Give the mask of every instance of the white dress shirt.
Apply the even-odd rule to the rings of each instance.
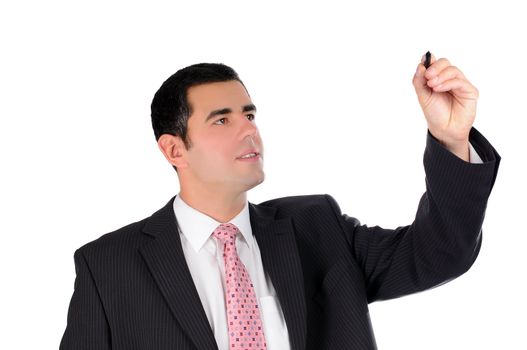
[[[174,212],[176,216],[184,255],[219,349],[229,349],[229,342],[225,301],[225,293],[226,289],[224,273],[223,247],[211,234],[221,223],[191,207],[181,199],[178,193],[173,204]],[[241,212],[229,222],[237,226],[241,233],[236,236],[236,244],[238,255],[248,271],[251,278],[259,305],[268,350],[290,350],[290,345],[288,332],[283,313],[270,278],[263,268],[259,247],[252,231],[249,214],[248,201]]]
[[[191,207],[181,199],[178,193],[173,203],[174,212],[177,219],[180,237],[185,258],[204,309],[218,345],[219,349],[229,349],[229,343],[225,302],[225,295],[226,287],[224,273],[223,246],[211,236],[213,232],[221,223]],[[268,350],[290,350],[288,331],[280,304],[270,278],[263,268],[259,247],[252,231],[249,214],[248,201],[244,207],[238,215],[229,221],[238,227],[241,233],[236,236],[236,247],[241,260],[246,267],[252,280],[261,313],[265,336]],[[470,143],[469,162],[474,163],[484,163]]]

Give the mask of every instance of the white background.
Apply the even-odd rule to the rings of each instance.
[[[180,190],[175,172],[158,149],[150,123],[150,101],[162,82],[178,69],[197,62],[222,62],[236,68],[258,108],[257,122],[265,144],[265,182],[249,192],[249,201],[257,203],[271,198],[301,194],[328,193],[335,197],[344,212],[367,224],[393,228],[411,223],[425,187],[422,162],[427,126],[411,82],[417,63],[427,50],[459,67],[480,92],[475,126],[504,157],[489,202],[483,229],[483,246],[476,262],[465,275],[436,289],[395,300],[375,303],[369,306],[379,349],[526,349],[525,222],[525,144],[520,138],[525,132],[526,67],[525,12],[520,10],[520,2],[424,1],[324,2],[216,1],[212,2],[62,1],[4,1],[0,7],[0,150],[1,154],[0,349],[57,349],[63,333],[75,276],[73,256],[75,249],[105,233],[152,214]]]

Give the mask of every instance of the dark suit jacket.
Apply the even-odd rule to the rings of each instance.
[[[284,313],[293,349],[376,349],[367,303],[398,297],[430,288],[446,282],[462,274],[470,268],[479,252],[482,238],[482,226],[488,198],[494,183],[501,157],[485,138],[473,127],[470,134],[470,141],[483,160],[484,164],[469,164],[447,151],[428,131],[424,159],[426,191],[420,200],[414,223],[393,229],[362,225],[357,219],[342,213],[334,199],[328,195],[310,195],[280,198],[249,206],[252,229],[260,248],[264,269],[269,273]],[[63,350],[98,349],[130,350],[137,349],[191,349],[210,350],[218,348],[184,257],[172,205],[173,197],[165,206],[149,217],[121,228],[81,247],[74,254],[76,273],[75,286],[68,313],[67,326],[60,345]]]

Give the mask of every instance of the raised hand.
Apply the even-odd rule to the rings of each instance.
[[[435,137],[448,149],[459,157],[467,161],[469,160],[469,148],[468,144],[469,134],[476,115],[476,108],[479,91],[465,77],[462,72],[445,58],[437,59],[432,55],[430,66],[426,69],[424,65],[424,57],[418,65],[412,82],[416,91],[419,102],[427,121],[430,133]]]

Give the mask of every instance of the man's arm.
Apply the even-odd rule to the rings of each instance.
[[[75,252],[74,257],[76,273],[74,292],[69,307],[67,319],[67,326],[60,344],[60,350],[70,350],[95,349],[102,350],[111,349],[111,343],[110,330],[102,304],[94,281],[86,261],[80,249]]]
[[[470,141],[484,163],[474,164],[464,161],[441,145],[437,139],[428,133],[424,159],[426,190],[420,200],[415,219],[411,225],[399,227],[395,229],[385,229],[378,226],[369,227],[361,224],[357,219],[341,213],[340,209],[334,199],[327,196],[339,220],[354,257],[364,272],[368,302],[393,298],[427,289],[447,282],[467,271],[475,260],[481,245],[482,233],[481,229],[489,196],[495,181],[501,157],[490,144],[474,127],[470,133]]]

